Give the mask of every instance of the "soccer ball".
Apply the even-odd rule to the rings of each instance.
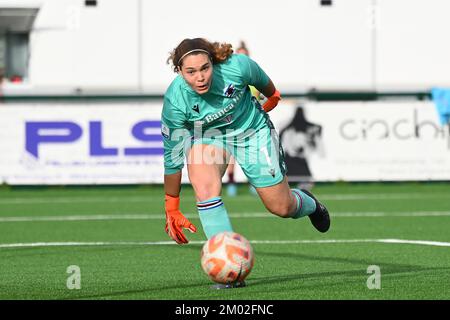
[[[225,284],[243,281],[251,271],[254,264],[254,257],[253,250],[248,240],[240,234],[233,232],[222,232],[215,235],[204,244],[201,254],[201,266],[210,279],[215,282]]]

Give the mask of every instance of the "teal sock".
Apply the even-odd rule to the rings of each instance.
[[[197,206],[199,213],[200,220],[207,238],[209,239],[216,234],[225,231],[233,231],[227,212],[223,203],[221,197],[215,197],[204,201],[198,202]]]
[[[291,189],[292,193],[295,197],[297,201],[297,209],[295,213],[292,218],[297,219],[302,217],[307,216],[312,213],[316,210],[316,204],[314,200],[309,196],[300,190],[298,189]]]

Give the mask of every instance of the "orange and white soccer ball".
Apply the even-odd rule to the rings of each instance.
[[[222,232],[210,238],[203,246],[201,254],[201,266],[210,279],[218,283],[226,284],[244,280],[252,270],[254,263],[254,254],[250,243],[246,238],[239,234],[234,232]]]

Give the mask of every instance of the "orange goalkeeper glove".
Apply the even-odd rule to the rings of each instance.
[[[190,231],[194,233],[198,230],[180,211],[179,208],[180,198],[171,196],[166,194],[165,197],[165,207],[166,219],[165,232],[175,241],[179,244],[185,244],[189,242],[186,237],[183,233],[183,228],[186,228]]]
[[[279,91],[277,90],[276,89],[272,96],[268,98],[266,102],[265,102],[262,107],[266,113],[267,112],[268,112],[275,108],[280,100],[281,100],[281,96]]]

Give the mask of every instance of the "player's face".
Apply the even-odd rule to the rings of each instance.
[[[211,85],[212,80],[212,76],[213,66],[207,54],[200,53],[198,54],[191,54],[184,58],[182,62],[181,73],[186,82],[190,85],[193,90],[199,94],[203,94],[208,92]]]

